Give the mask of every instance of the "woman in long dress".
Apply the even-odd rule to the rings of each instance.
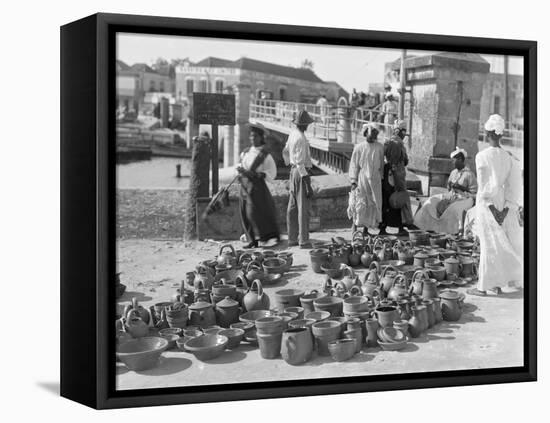
[[[366,142],[357,144],[354,148],[350,162],[349,171],[349,175],[356,199],[354,210],[350,213],[354,218],[354,226],[363,226],[365,231],[367,228],[378,229],[379,225],[382,221],[382,178],[384,163],[384,148],[377,140],[379,131],[377,126],[371,123],[363,126],[363,134],[366,138]]]
[[[429,198],[418,211],[414,218],[414,222],[417,227],[423,230],[430,230],[443,233],[452,234],[458,233],[462,228],[463,213],[469,209],[474,205],[474,200],[477,190],[477,181],[473,172],[465,164],[467,153],[464,149],[457,149],[450,155],[454,162],[455,167],[449,176],[447,185],[448,191],[447,193],[435,195]]]
[[[485,126],[486,134],[486,139],[490,146],[476,155],[476,165],[478,180],[478,191],[476,199],[476,227],[480,242],[480,261],[477,287],[466,291],[470,294],[484,296],[490,290],[497,294],[501,294],[501,287],[507,286],[510,282],[523,283],[523,236],[519,221],[519,207],[521,203],[522,181],[520,169],[514,158],[500,146],[500,139],[504,131],[504,120],[498,115],[491,115]]]
[[[259,123],[249,123],[251,146],[241,154],[241,161],[237,168],[241,186],[240,197],[240,212],[242,225],[248,240],[247,248],[258,247],[258,241],[266,242],[274,239],[277,244],[280,236],[275,211],[275,204],[266,182],[273,182],[276,176],[277,168],[274,160],[265,147],[265,138],[266,129]]]

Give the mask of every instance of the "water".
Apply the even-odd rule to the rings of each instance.
[[[154,157],[150,160],[146,160],[127,163],[119,163],[116,165],[117,171],[117,188],[138,188],[147,189],[170,188],[187,188],[189,183],[190,165],[190,159],[183,158],[163,157]],[[181,164],[181,170],[182,178],[176,178],[176,165]]]

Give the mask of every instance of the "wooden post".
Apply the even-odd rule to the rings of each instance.
[[[213,124],[211,127],[212,132],[211,147],[211,153],[212,175],[211,179],[212,181],[212,197],[218,192],[219,178],[219,170],[218,147],[218,125]]]
[[[197,238],[197,216],[196,212],[197,198],[209,196],[209,176],[210,154],[210,139],[202,137],[193,137],[193,149],[191,162],[190,179],[189,187],[187,197],[185,213],[184,240],[192,240]]]
[[[181,164],[177,164],[176,167],[176,176],[177,178],[181,178],[182,177],[181,172]]]
[[[505,127],[506,129],[511,127],[510,123],[509,106],[509,97],[508,92],[509,80],[508,57],[506,54],[504,57],[504,113]]]
[[[406,50],[401,50],[400,77],[400,87],[399,91],[400,95],[399,107],[398,118],[402,120],[404,117],[404,108],[406,83],[405,62],[406,54]]]

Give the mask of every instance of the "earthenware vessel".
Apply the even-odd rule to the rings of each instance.
[[[343,313],[356,313],[363,312],[368,310],[368,299],[363,296],[351,296],[344,299],[343,304]]]
[[[283,330],[283,319],[278,316],[269,316],[267,317],[262,317],[256,320],[255,323],[256,329],[258,334],[268,334],[281,333]]]
[[[396,301],[403,297],[407,296],[409,291],[408,284],[406,278],[402,274],[398,274],[394,279],[391,287],[387,293],[387,299],[391,300]]]
[[[315,311],[326,311],[330,312],[332,317],[337,317],[342,315],[343,309],[343,299],[338,297],[330,296],[319,298],[313,301]]]
[[[275,306],[279,312],[283,312],[285,308],[290,307],[295,307],[300,306],[300,297],[306,293],[302,290],[298,289],[283,289],[275,292],[274,297]]]
[[[266,274],[262,264],[258,261],[254,260],[249,263],[246,267],[244,274],[248,282],[258,280],[260,283],[264,281]]]
[[[423,323],[420,317],[420,312],[419,307],[425,307],[423,306],[412,306],[411,309],[412,317],[408,320],[409,327],[408,325],[408,330],[411,337],[416,338],[423,332]]]
[[[284,312],[287,313],[296,313],[297,315],[296,319],[303,319],[304,317],[304,311],[305,311],[303,307],[296,306],[294,307],[288,307],[284,309]]]
[[[162,352],[165,351],[168,346],[168,342],[166,339],[159,337],[142,337],[142,338],[123,343],[118,345],[116,351],[117,358],[125,364],[130,370],[137,371],[141,371],[150,369],[154,367],[158,364],[158,360]]]
[[[187,326],[188,316],[188,306],[184,303],[179,302],[171,305],[165,308],[166,316],[166,320],[170,328],[180,328],[182,329]]]
[[[126,330],[132,337],[137,338],[143,337],[147,336],[149,332],[149,328],[147,324],[142,319],[138,311],[133,309],[128,312],[126,320]]]
[[[361,351],[363,339],[362,335],[362,331],[361,326],[357,328],[351,329],[347,329],[344,333],[344,338],[349,339],[353,339],[355,342],[355,352],[357,353]]]
[[[340,325],[340,332],[339,336],[340,338],[344,336],[344,332],[346,331],[347,325],[347,318],[345,317],[340,317],[330,317],[325,321],[334,321],[339,323]]]
[[[216,319],[219,325],[225,328],[229,328],[232,323],[237,323],[239,320],[240,311],[239,303],[228,296],[227,296],[222,300],[215,304],[216,314]]]
[[[459,320],[462,314],[463,306],[463,301],[464,297],[458,294],[458,292],[450,290],[440,292],[441,303],[441,307],[443,319],[447,321],[455,321]]]
[[[304,310],[304,316],[308,313],[313,312],[314,308],[313,301],[319,298],[326,296],[326,294],[321,292],[316,291],[318,290],[313,290],[308,293],[304,294],[300,297],[300,302],[301,306]]]
[[[228,338],[228,342],[226,346],[227,349],[234,349],[238,347],[244,337],[245,331],[239,328],[233,328],[229,329],[223,329],[218,332],[219,335],[224,336]]]
[[[462,266],[459,260],[453,257],[451,257],[444,260],[444,264],[447,274],[452,273],[459,275],[461,270]]]
[[[303,327],[296,327],[294,328],[289,328],[283,332],[281,354],[283,358],[288,364],[297,365],[307,362],[311,359],[313,350],[313,343],[309,328]]]
[[[330,342],[338,339],[340,335],[341,331],[341,324],[336,321],[324,321],[320,322],[317,322],[312,325],[312,332],[315,338],[316,342],[317,351],[319,355],[329,355],[328,344]]]
[[[210,303],[202,301],[199,301],[189,306],[189,324],[191,325],[198,326],[202,328],[210,326],[215,325],[216,321],[215,313],[213,309],[213,305]]]
[[[247,338],[254,336],[255,338],[255,327],[253,323],[249,322],[237,322],[239,323],[234,323],[230,325],[231,330],[232,329],[242,329],[244,332],[244,337]]]
[[[233,267],[238,264],[238,260],[237,255],[233,246],[229,244],[225,244],[220,248],[217,260],[218,265],[224,265]]]
[[[432,300],[428,299],[427,299],[423,301],[423,305],[426,306],[427,319],[428,323],[428,328],[431,328],[435,323],[435,317],[433,309],[433,304]]]
[[[400,330],[407,338],[409,335],[409,321],[407,320],[402,320],[400,321],[395,321],[393,326],[394,328]]]
[[[468,277],[473,276],[477,274],[477,266],[474,260],[470,257],[462,257],[464,258],[460,258],[460,263],[461,261],[462,267],[461,276],[464,277]]]
[[[124,310],[123,315],[127,320],[128,318],[128,314],[131,310],[135,310],[137,312],[137,316],[141,318],[148,325],[151,319],[151,318],[148,310],[139,304],[137,298],[133,297],[131,302],[132,303],[125,306]]]
[[[411,282],[409,289],[409,294],[414,295],[421,295],[422,293],[423,286],[423,282],[425,279],[429,279],[429,275],[428,275],[426,270],[422,269],[418,269],[420,270],[415,271],[412,277]]]
[[[365,320],[365,321],[367,332],[367,337],[366,342],[368,347],[374,347],[378,346],[378,338],[377,331],[379,327],[378,319],[374,318],[369,318]]]
[[[355,355],[356,349],[356,341],[353,339],[338,339],[328,343],[328,349],[331,356],[334,360],[340,362],[345,361],[351,358]]]
[[[286,252],[280,252],[277,254],[277,258],[278,257],[285,260],[284,272],[288,272],[290,269],[292,265],[293,261],[293,253],[288,251],[284,251]]]
[[[424,305],[422,300],[422,304],[416,306],[418,310],[418,316],[420,319],[422,326],[422,332],[426,331],[429,327],[428,314],[426,305]]]
[[[382,272],[380,282],[381,287],[385,294],[390,290],[393,285],[394,280],[398,273],[396,269],[392,266],[390,265],[386,267],[385,267],[383,271]],[[389,271],[390,273],[387,272]]]
[[[278,316],[282,319],[283,325],[283,331],[287,329],[288,329],[288,324],[292,321],[297,319],[298,315],[297,313],[287,312],[282,312],[284,313],[279,313]]]
[[[198,265],[195,275],[194,286],[195,291],[202,289],[210,290],[212,285],[214,281],[215,269],[211,267],[204,262],[200,262],[202,263]],[[214,265],[218,263],[215,260]]]
[[[413,265],[416,266],[420,267],[424,267],[425,263],[425,260],[429,258],[429,257],[425,252],[421,251],[419,252],[417,252],[414,256]]]
[[[257,338],[262,358],[267,359],[274,359],[280,356],[281,351],[282,337],[282,332],[275,333],[271,334],[264,334],[257,332]]]
[[[441,300],[438,296],[437,298],[432,298],[433,308],[435,323],[435,324],[440,323],[443,319],[441,307]]]
[[[361,263],[361,257],[364,251],[363,246],[358,244],[356,244],[352,246],[352,251],[349,256],[348,260],[349,260],[350,267],[351,266],[355,267],[360,265]]]
[[[370,269],[365,275],[362,285],[362,291],[364,296],[371,298],[377,294],[379,289],[379,277],[376,269]]]
[[[225,349],[228,342],[228,338],[217,334],[212,334],[206,335],[205,335],[189,339],[189,340],[185,342],[184,346],[186,350],[194,354],[197,359],[201,361],[206,361],[214,359],[220,356]]]
[[[359,285],[359,279],[356,275],[354,271],[351,267],[346,265],[342,270],[343,278],[341,282],[346,286],[347,290],[349,290],[354,286]]]
[[[438,297],[437,282],[435,279],[424,279],[423,282],[423,286],[422,293],[421,295],[423,299],[430,299]]]
[[[249,289],[243,299],[243,305],[246,311],[263,310],[269,310],[270,300],[268,296],[264,291],[260,280],[256,279],[252,283]]]
[[[379,305],[373,313],[377,318],[379,323],[382,328],[388,327],[392,327],[395,320],[400,320],[400,317],[397,311],[396,307],[390,306],[386,306],[380,307]]]
[[[409,320],[411,316],[410,312],[409,301],[408,299],[403,299],[398,301],[397,302],[397,307],[399,315],[402,321],[403,320]]]
[[[317,248],[319,249],[314,249],[309,252],[311,263],[312,268],[315,273],[324,273],[320,266],[324,265],[328,260],[329,254],[329,250],[324,248]]]
[[[362,247],[363,251],[363,252],[360,258],[361,263],[364,267],[369,268],[374,259],[374,256],[371,248],[369,245],[365,245]]]

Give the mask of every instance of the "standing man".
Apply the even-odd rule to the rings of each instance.
[[[309,248],[309,218],[310,200],[313,194],[309,172],[312,166],[308,140],[305,135],[307,128],[313,121],[310,115],[303,109],[291,122],[297,126],[290,133],[283,151],[283,157],[285,164],[291,166],[289,181],[289,200],[287,214],[288,242],[289,246],[295,246],[299,244],[301,248]]]
[[[358,226],[363,226],[363,233],[367,233],[368,228],[377,229],[382,221],[382,180],[384,161],[384,148],[377,140],[379,131],[377,125],[373,123],[363,125],[362,131],[366,141],[355,146],[351,157],[349,169],[349,174],[352,190],[357,190],[357,199],[354,212],[354,228]]]
[[[393,187],[386,191],[387,199],[387,203],[391,209],[401,209],[401,226],[405,226],[412,229],[416,229],[413,223],[413,218],[410,200],[406,187],[406,167],[408,164],[408,157],[405,146],[403,141],[406,135],[406,123],[402,120],[397,120],[393,126],[393,136],[384,145],[384,154],[386,161],[384,176],[386,180],[386,186]]]

